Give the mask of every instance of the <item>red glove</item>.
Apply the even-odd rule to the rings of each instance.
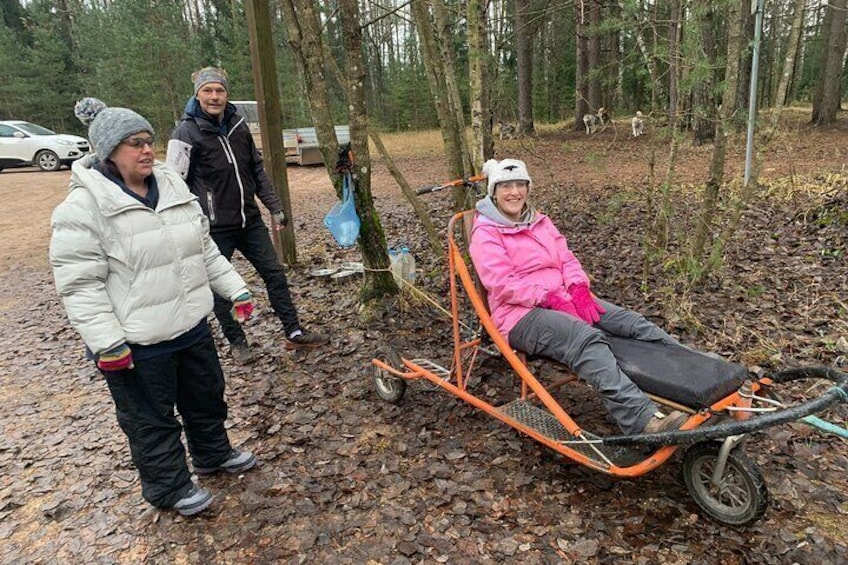
[[[126,343],[123,343],[98,355],[97,365],[103,372],[114,372],[134,368],[131,350]]]
[[[550,290],[539,305],[543,308],[560,311],[576,318],[580,318],[574,305],[573,301],[566,298],[557,290]]]
[[[251,297],[249,293],[245,292],[234,299],[233,303],[232,314],[233,318],[240,323],[243,323],[250,319],[254,307],[251,301]]]
[[[572,284],[568,290],[571,295],[572,301],[579,317],[591,325],[597,323],[600,319],[600,315],[605,313],[606,311],[592,296],[587,284]]]

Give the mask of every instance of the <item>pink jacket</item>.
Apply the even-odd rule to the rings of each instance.
[[[503,335],[508,336],[509,332],[523,316],[539,305],[549,291],[559,288],[567,298],[566,288],[575,283],[589,283],[589,279],[578,260],[568,247],[566,240],[546,215],[538,213],[531,224],[516,227],[502,225],[478,212],[475,217],[469,250],[474,266],[483,285],[488,290],[488,302],[493,320]]]

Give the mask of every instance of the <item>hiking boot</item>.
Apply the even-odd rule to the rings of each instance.
[[[301,330],[300,334],[293,337],[287,337],[285,340],[285,348],[291,350],[304,350],[315,349],[329,343],[329,338],[323,335],[314,333],[307,330]]]
[[[198,514],[210,506],[214,499],[212,493],[192,482],[188,491],[171,507],[183,516],[190,516]]]
[[[666,415],[658,411],[648,422],[642,432],[642,434],[655,434],[679,429],[689,417],[684,413],[676,410]]]
[[[246,365],[251,363],[254,359],[254,355],[249,345],[245,342],[239,342],[231,345],[230,351],[234,361],[239,365]]]
[[[256,457],[251,453],[247,451],[243,451],[233,448],[224,462],[217,466],[211,467],[194,467],[194,472],[199,475],[206,475],[222,471],[229,473],[239,473],[251,469],[256,465],[257,461]]]

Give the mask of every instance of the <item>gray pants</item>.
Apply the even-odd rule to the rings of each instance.
[[[604,406],[624,433],[629,435],[641,433],[647,423],[657,411],[657,407],[620,369],[604,336],[604,332],[612,335],[647,341],[656,341],[677,344],[676,340],[643,316],[605,301],[599,301],[606,311],[594,326],[559,311],[536,308],[523,317],[510,332],[508,337],[511,346],[530,355],[547,357],[567,366],[603,396]]]

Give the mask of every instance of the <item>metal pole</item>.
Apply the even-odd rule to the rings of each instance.
[[[755,13],[755,30],[750,87],[749,100],[746,154],[746,158],[744,178],[744,186],[747,186],[751,175],[753,148],[753,143],[757,112],[758,70],[764,6],[764,0],[752,0],[752,12]]]

